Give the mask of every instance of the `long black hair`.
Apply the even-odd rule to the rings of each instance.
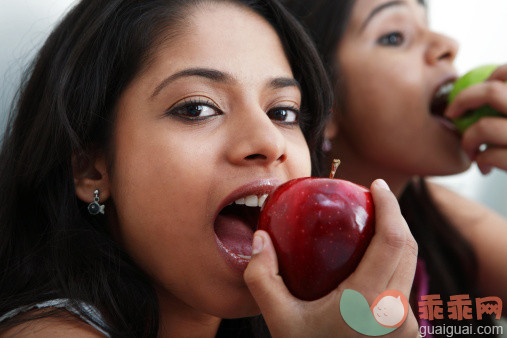
[[[419,256],[423,259],[430,278],[429,283],[429,294],[440,294],[443,301],[448,301],[451,295],[464,294],[470,294],[472,300],[477,294],[477,259],[471,246],[442,213],[433,200],[423,177],[409,182],[399,200],[402,212],[419,246]],[[336,61],[340,42],[347,28],[355,0],[284,0],[284,4],[302,23],[314,40],[326,68],[331,77],[335,92],[335,105],[341,113],[348,113],[343,111],[345,98],[343,91],[346,85],[340,76],[340,66]],[[438,325],[444,324],[449,325],[487,325],[491,320],[455,322],[445,317],[440,321],[436,320],[432,323]],[[417,299],[413,298],[414,313],[418,316]],[[419,4],[426,5],[424,0],[418,0]]]
[[[188,9],[206,0],[82,0],[68,13],[49,36],[28,71],[8,123],[0,155],[0,288],[0,316],[14,309],[53,299],[69,299],[82,314],[112,336],[131,337],[156,337],[159,323],[157,297],[146,274],[137,266],[113,238],[105,218],[89,216],[84,203],[77,199],[74,185],[72,159],[91,157],[96,151],[114,152],[111,139],[116,104],[122,92],[150,60],[161,39],[167,39],[182,26]],[[332,92],[316,50],[300,25],[276,0],[229,0],[261,15],[274,27],[279,36],[295,77],[301,83],[303,116],[301,126],[312,155],[313,175],[319,174],[322,134],[332,102]],[[224,323],[218,332],[227,334],[252,325],[242,320]],[[100,310],[105,323],[99,322],[80,306],[82,301]],[[0,325],[0,330],[28,319],[15,317]],[[30,317],[57,315],[57,309]],[[262,326],[267,334],[261,317],[253,319]]]

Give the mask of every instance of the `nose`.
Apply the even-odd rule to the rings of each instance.
[[[259,165],[264,166],[277,165],[286,161],[287,157],[287,142],[285,137],[280,130],[264,111],[259,110],[246,112],[236,117],[236,121],[232,125],[230,142],[227,156],[230,162],[236,165]]]
[[[447,36],[434,32],[430,32],[429,43],[428,48],[426,54],[426,59],[429,64],[436,64],[444,61],[452,63],[456,57],[459,47],[459,45],[457,41]]]

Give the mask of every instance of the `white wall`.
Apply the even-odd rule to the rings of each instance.
[[[52,27],[61,16],[76,0],[0,0],[0,114],[0,135],[3,135],[4,127],[10,104],[21,79],[21,74],[33,57],[36,52],[48,35]]]
[[[507,63],[507,21],[504,17],[507,13],[507,0],[429,0],[430,25],[436,30],[447,34],[457,39],[462,44],[456,63],[459,71],[463,72],[477,65],[487,63]],[[11,99],[20,80],[20,74],[62,13],[73,4],[76,0],[0,0],[0,61],[0,129],[3,133],[3,127]],[[483,202],[507,216],[507,173],[496,170],[486,177],[482,177],[478,170],[474,166],[468,173],[446,178],[436,178],[437,181],[469,197]]]

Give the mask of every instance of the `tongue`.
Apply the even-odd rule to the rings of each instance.
[[[251,228],[243,219],[235,215],[218,215],[215,224],[215,231],[217,236],[225,247],[234,253],[239,255],[250,256],[252,251],[253,230]]]

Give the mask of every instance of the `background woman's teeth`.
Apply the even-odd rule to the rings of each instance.
[[[239,205],[244,205],[245,203],[245,198],[241,198],[235,201],[235,203]]]
[[[257,207],[258,205],[258,197],[255,195],[250,195],[245,198],[245,205],[251,207]]]
[[[436,97],[442,96],[444,95],[448,95],[452,90],[454,86],[454,83],[449,83],[444,85],[440,88],[435,96]]]

